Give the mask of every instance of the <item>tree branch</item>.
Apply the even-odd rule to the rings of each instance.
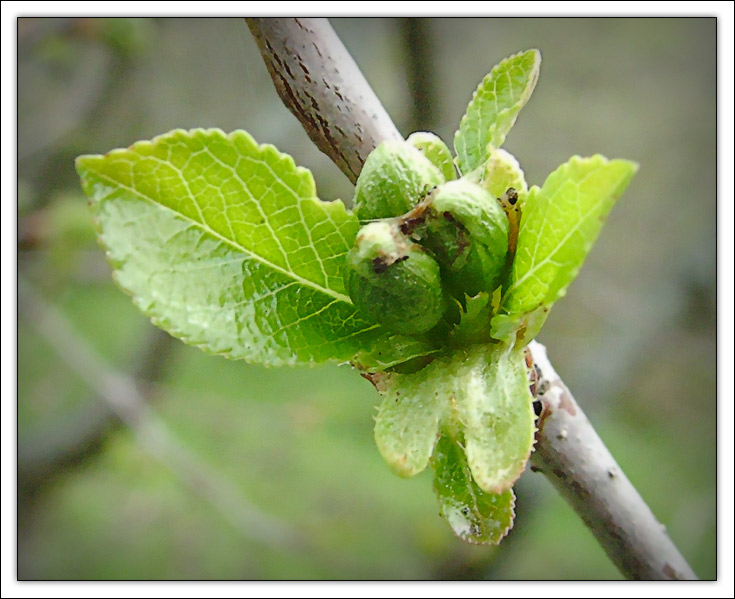
[[[366,157],[379,142],[388,139],[402,139],[391,118],[326,19],[270,18],[247,18],[247,23],[256,41],[281,100],[298,119],[313,142],[324,153],[355,183]]]
[[[630,579],[697,579],[695,574],[675,547],[658,521],[609,453],[567,388],[553,369],[542,345],[532,342],[530,348],[546,390],[540,397],[542,411],[539,417],[536,450],[531,459],[532,470],[543,472],[583,520],[622,573]],[[380,141],[396,138],[397,130],[326,19],[249,19],[248,24],[255,37],[279,95],[299,120],[320,149],[354,182],[367,156]]]
[[[685,580],[698,578],[666,534],[665,526],[659,523],[645,502],[622,471],[565,385],[550,363],[544,346],[534,341],[529,346],[535,363],[542,376],[536,387],[545,391],[538,396],[542,406],[542,410],[537,421],[536,448],[530,459],[532,471],[543,473],[586,524],[613,562],[626,577],[638,580]]]

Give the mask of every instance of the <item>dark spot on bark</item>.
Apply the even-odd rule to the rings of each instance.
[[[544,399],[539,399],[534,402],[534,410],[536,413],[536,405],[537,403],[541,406],[540,413],[537,413],[537,417],[536,426],[537,427],[536,436],[537,441],[539,440],[543,432],[545,421],[551,413],[547,403],[542,400]]]
[[[566,480],[567,476],[567,474],[564,470],[559,468],[555,468],[552,472],[553,472],[554,476],[562,480]]]
[[[575,495],[585,502],[589,500],[590,495],[586,487],[575,480],[572,480],[570,484],[571,489],[574,491]]]
[[[665,563],[663,567],[663,572],[669,579],[674,580],[686,580],[680,573],[667,563]]]
[[[529,348],[525,346],[524,351],[524,356],[526,367],[530,370],[534,365],[533,357],[531,352]]]

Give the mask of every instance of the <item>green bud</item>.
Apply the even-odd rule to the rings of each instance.
[[[368,157],[356,184],[354,202],[354,210],[360,221],[401,216],[413,208],[431,188],[444,181],[440,172],[424,154],[412,145],[404,141],[387,141],[380,144]]]
[[[461,299],[465,294],[473,296],[482,291],[492,292],[498,285],[505,269],[509,228],[508,220],[498,201],[487,191],[478,185],[464,179],[444,183],[430,193],[417,207],[402,218],[399,224],[401,231],[429,250],[441,265],[444,279],[453,295]]]
[[[425,155],[438,169],[442,174],[444,181],[450,181],[457,178],[457,173],[451,152],[444,142],[435,133],[419,131],[411,134],[406,141],[415,147]]]
[[[376,221],[368,224],[361,229],[357,236],[355,245],[348,254],[348,269],[346,277],[346,286],[352,300],[360,312],[368,318],[397,333],[414,334],[426,332],[438,324],[444,312],[445,304],[438,264],[425,250],[402,235],[396,224],[388,221]]]

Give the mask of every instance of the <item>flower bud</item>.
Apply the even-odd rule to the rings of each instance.
[[[368,156],[356,184],[354,200],[354,210],[360,221],[401,216],[413,208],[431,188],[439,184],[444,180],[438,168],[418,149],[405,141],[387,141],[382,143]]]
[[[411,134],[406,141],[415,147],[421,152],[438,168],[442,175],[444,181],[450,181],[457,178],[457,173],[451,152],[444,142],[438,136],[430,132],[418,131]]]
[[[388,221],[376,221],[368,224],[361,229],[357,236],[355,245],[348,254],[348,271],[346,275],[346,286],[352,300],[358,309],[364,316],[396,333],[418,334],[431,330],[440,320],[445,310],[445,301],[441,283],[439,265],[425,250],[401,234],[396,224]]]
[[[506,255],[508,251],[508,220],[498,201],[485,189],[467,180],[461,179],[442,184],[430,193],[419,205],[400,220],[399,226],[402,232],[427,249],[441,265],[443,278],[452,294],[461,299],[466,295],[473,296],[482,291],[491,292],[499,285],[506,263]]]

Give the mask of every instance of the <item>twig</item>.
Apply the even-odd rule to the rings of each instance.
[[[544,474],[586,524],[618,569],[629,578],[639,580],[689,580],[698,578],[669,538],[663,525],[659,523],[645,502],[622,471],[563,382],[550,363],[544,346],[534,341],[529,345],[534,361],[542,375],[537,386],[545,389],[539,398],[543,408],[537,422],[537,446],[531,457],[531,469]]]
[[[37,492],[61,471],[102,450],[104,438],[122,422],[104,400],[96,402],[93,396],[89,402],[49,424],[25,432],[22,439],[18,440],[18,478],[19,490],[25,494]],[[173,338],[160,329],[152,327],[136,350],[136,359],[130,369],[133,379],[147,386],[159,379],[164,369]],[[148,397],[144,394],[143,399],[147,401]]]
[[[531,343],[532,356],[549,388],[542,397],[543,407],[532,466],[546,475],[584,521],[621,572],[629,579],[697,579],[695,574],[678,551],[643,500],[622,472],[547,359],[544,347],[537,343]],[[250,19],[249,23],[279,94],[289,106],[295,98],[319,96],[322,102],[300,101],[294,113],[308,131],[316,122],[324,130],[358,131],[369,122],[381,123],[381,127],[354,146],[346,136],[328,150],[316,143],[353,182],[369,152],[382,140],[395,137],[394,128],[386,125],[390,118],[379,103],[372,100],[374,93],[365,93],[369,86],[325,19]],[[326,90],[340,89],[338,106],[324,105],[330,97],[315,89],[323,85]],[[307,74],[319,73],[319,77],[292,76],[298,69]],[[359,108],[364,97],[368,100],[369,112]],[[353,107],[347,111],[340,109],[343,104]]]
[[[365,158],[376,145],[385,139],[402,139],[398,131],[370,86],[326,19],[284,18],[248,18],[247,23],[256,41],[278,93],[283,102],[298,119],[313,142],[324,153],[355,183]]]
[[[226,477],[220,475],[182,444],[146,402],[132,379],[111,369],[104,361],[78,334],[59,310],[46,302],[30,283],[18,279],[19,303],[28,322],[54,349],[67,366],[89,385],[113,412],[130,427],[141,444],[155,457],[166,465],[190,490],[213,506],[218,513],[246,538],[254,540],[273,548],[291,548],[301,545],[301,539],[287,524],[261,510],[245,499]]]

